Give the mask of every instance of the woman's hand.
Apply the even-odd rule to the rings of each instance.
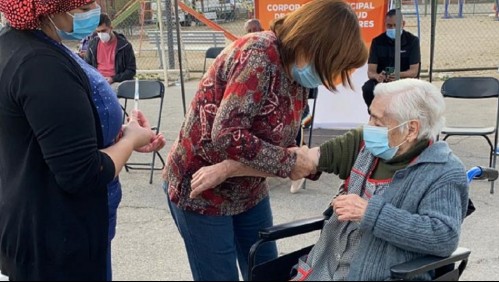
[[[190,198],[194,198],[198,196],[203,192],[207,190],[212,189],[216,187],[222,183],[228,178],[228,174],[230,162],[226,161],[222,162],[214,165],[203,167],[196,172],[192,177]]]
[[[128,121],[132,120],[132,119],[137,121],[142,127],[151,129],[150,123],[143,113],[139,110],[132,110],[129,116],[128,117]]]
[[[123,135],[121,138],[122,140],[127,139],[131,141],[133,145],[134,150],[145,146],[149,144],[154,137],[154,132],[147,128],[142,127],[133,117],[123,128]]]
[[[154,135],[149,144],[139,148],[136,148],[135,151],[142,153],[148,153],[158,151],[162,149],[165,145],[166,144],[166,140],[164,136],[160,133],[155,135]]]
[[[143,153],[148,153],[161,150],[165,145],[166,144],[166,140],[164,136],[160,133],[159,134],[155,134],[148,144],[142,147],[138,148],[135,149],[135,151]],[[141,127],[148,129],[150,129],[150,124],[148,120],[142,112],[138,110],[137,111],[133,110],[131,113],[131,117],[138,122]]]
[[[306,177],[310,175],[315,173],[317,166],[311,158],[309,157],[310,153],[309,154],[310,149],[306,146],[302,146],[301,148],[289,148],[288,150],[296,153],[297,157],[295,165],[292,170],[290,176],[289,176],[291,180],[298,180]]]
[[[353,221],[360,222],[363,218],[368,205],[368,201],[363,199],[359,196],[354,194],[350,194],[348,195],[341,195],[335,198],[332,203],[333,208],[338,217],[338,221]]]

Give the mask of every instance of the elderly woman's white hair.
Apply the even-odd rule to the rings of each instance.
[[[419,120],[421,125],[418,137],[418,140],[425,139],[429,139],[434,140],[441,130],[445,123],[445,119],[443,115],[445,110],[445,102],[443,97],[438,88],[428,82],[415,79],[402,79],[397,81],[388,83],[382,83],[377,85],[374,91],[375,97],[389,97],[389,101],[386,107],[385,113],[396,120],[400,123],[412,120]],[[404,126],[399,128],[403,130],[408,127]]]

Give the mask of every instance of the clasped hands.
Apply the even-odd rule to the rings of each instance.
[[[355,194],[349,194],[347,195],[342,195],[337,197],[332,201],[331,205],[337,216],[339,221],[351,221],[360,222],[363,218],[368,205],[368,201]],[[290,176],[293,181],[316,173],[319,159],[319,148],[314,148],[310,149],[305,146],[298,148],[294,148],[293,150],[297,155],[297,159],[296,164]]]
[[[319,162],[318,152],[319,148],[315,148],[311,149],[306,146],[298,147],[288,149],[296,154],[296,162],[290,175],[290,180],[298,180],[314,174],[317,172],[318,160]]]
[[[205,191],[213,188],[220,184],[227,179],[229,169],[238,165],[238,162],[231,160],[226,161],[213,165],[204,167],[197,171],[192,177],[191,186],[192,190],[190,194],[190,198],[195,198]],[[331,204],[340,221],[361,221],[364,216],[367,206],[367,201],[354,194],[337,196]],[[297,180],[316,173],[319,160],[319,148],[313,148],[311,149],[306,146],[290,148],[288,150],[296,154],[296,162],[290,175],[291,180]]]

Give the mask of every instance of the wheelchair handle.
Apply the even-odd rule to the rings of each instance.
[[[472,168],[467,172],[468,183],[469,182],[473,180],[483,180],[494,181],[498,179],[499,173],[496,169],[492,168],[477,166]]]
[[[490,168],[483,168],[482,166],[482,179],[486,179],[490,181],[494,181],[498,179],[499,173],[496,169]]]

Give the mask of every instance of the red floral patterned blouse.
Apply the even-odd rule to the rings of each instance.
[[[294,146],[304,106],[307,101],[309,90],[295,83],[285,71],[281,63],[278,48],[278,41],[274,33],[270,31],[250,34],[236,41],[222,52],[202,79],[178,137],[173,146],[168,157],[166,173],[170,200],[182,209],[208,215],[236,215],[253,207],[269,194],[264,178],[250,177],[231,178],[219,186],[206,191],[196,199],[190,199],[190,182],[193,174],[202,167],[218,163],[226,159],[233,159],[259,170],[281,177],[288,177],[296,161],[295,154],[288,152],[286,148]]]

